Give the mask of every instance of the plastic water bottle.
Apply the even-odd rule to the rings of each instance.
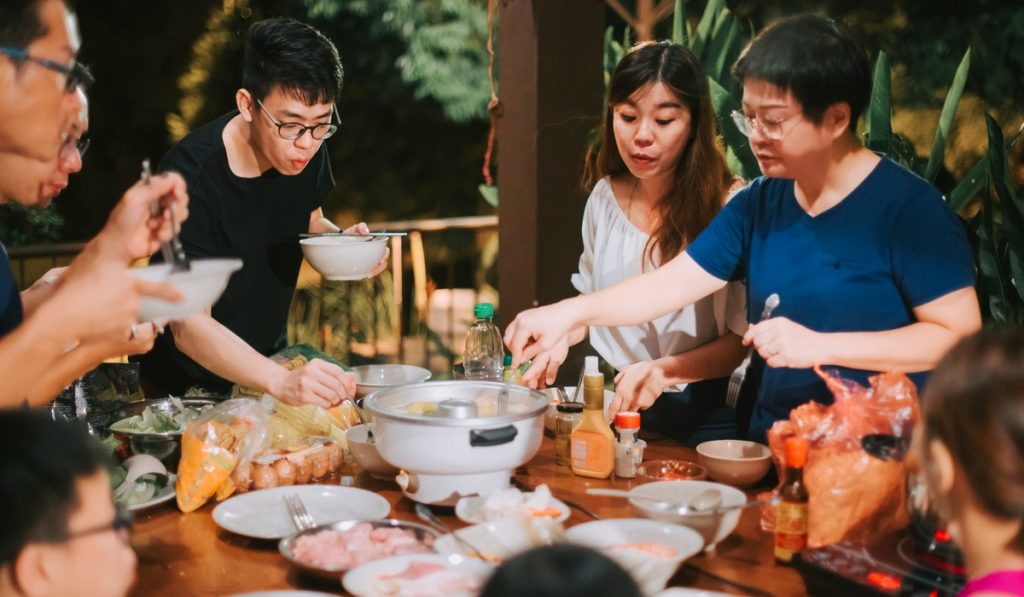
[[[473,310],[476,320],[467,333],[464,357],[465,379],[502,381],[502,377],[504,357],[504,348],[501,333],[492,320],[494,309],[492,303],[478,303]]]

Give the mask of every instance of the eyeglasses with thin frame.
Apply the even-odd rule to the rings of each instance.
[[[112,531],[116,533],[126,544],[129,540],[133,518],[131,512],[125,507],[121,505],[117,505],[115,509],[115,517],[111,522],[77,531],[67,533],[64,538],[46,542],[49,543],[65,543],[77,539]]]
[[[30,55],[27,50],[18,48],[0,47],[0,53],[4,54],[15,60],[20,60],[33,62],[47,69],[65,76],[65,92],[70,93],[75,91],[78,87],[87,88],[94,83],[94,78],[86,66],[77,61],[73,61],[70,65]]]
[[[317,124],[312,126],[307,126],[300,123],[283,123],[279,122],[272,117],[263,105],[260,100],[256,100],[256,103],[272,124],[277,127],[279,136],[287,140],[294,140],[299,138],[304,135],[307,130],[309,130],[312,138],[316,140],[324,140],[329,138],[334,135],[339,127],[339,124],[333,122]],[[332,105],[331,120],[333,121],[337,112],[336,105]]]
[[[782,125],[787,121],[799,115],[799,113],[791,115],[781,120],[767,120],[752,116],[749,117],[739,111],[735,110],[731,112],[731,117],[737,128],[744,135],[749,138],[753,133],[755,126],[766,137],[772,140],[782,140],[785,136]]]
[[[73,151],[77,152],[78,158],[82,159],[90,146],[91,140],[87,132],[85,132],[77,137],[69,137],[61,148],[60,155],[62,159],[67,159],[67,154]]]

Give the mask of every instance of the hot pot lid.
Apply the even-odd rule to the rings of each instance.
[[[482,425],[506,424],[541,416],[547,411],[549,400],[545,394],[522,386],[493,382],[469,380],[435,381],[390,387],[376,392],[365,399],[364,407],[375,419],[382,418],[438,426],[472,427]],[[499,395],[507,390],[507,409],[504,415],[498,413]]]

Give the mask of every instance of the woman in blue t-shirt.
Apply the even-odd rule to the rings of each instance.
[[[711,294],[731,280],[746,279],[748,287],[748,317],[753,324],[743,338],[767,363],[750,427],[751,439],[762,439],[773,421],[787,417],[791,408],[811,400],[828,403],[832,396],[810,367],[817,363],[836,367],[841,375],[862,382],[875,371],[906,370],[918,384],[950,346],[981,326],[971,254],[961,222],[926,181],[859,145],[853,126],[868,102],[872,76],[864,47],[829,19],[807,15],[781,20],[754,38],[732,69],[743,85],[743,112],[732,114],[737,125],[747,136],[764,175],[735,196],[704,231],[679,256],[658,269],[601,291],[521,313],[506,331],[506,339],[518,363],[556,344],[570,331],[581,325],[630,325],[648,321]],[[771,320],[757,322],[768,295],[777,293],[782,301]]]

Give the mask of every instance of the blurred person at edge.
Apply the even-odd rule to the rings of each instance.
[[[355,375],[318,358],[291,371],[267,357],[286,347],[288,316],[303,256],[297,238],[304,233],[336,232],[340,229],[324,216],[321,207],[334,184],[326,142],[339,128],[336,100],[341,91],[343,76],[342,62],[333,43],[313,27],[291,19],[273,18],[251,24],[246,40],[241,86],[234,95],[236,109],[192,131],[165,155],[158,168],[180,171],[189,185],[193,217],[182,227],[181,240],[186,253],[193,257],[240,257],[245,266],[229,279],[227,289],[209,312],[170,324],[170,333],[159,336],[152,351],[139,359],[144,388],[157,395],[182,394],[195,387],[216,394],[229,394],[233,383],[267,393],[290,405],[313,404],[327,408],[355,394]],[[359,223],[345,232],[367,234],[366,223]],[[379,274],[388,265],[386,254],[370,276]]]
[[[640,597],[642,593],[632,576],[614,560],[593,548],[569,543],[564,543],[533,548],[503,562],[487,581],[480,593],[480,597],[586,597],[595,596]]]
[[[930,495],[953,540],[963,551],[968,581],[960,596],[1024,596],[1024,332],[1019,328],[991,328],[961,340],[938,364],[922,397],[922,421],[915,433],[912,457],[922,467]]]
[[[103,447],[76,424],[52,421],[45,412],[26,409],[7,409],[0,411],[0,522],[0,597],[121,597],[126,595],[136,576],[136,557],[129,543],[130,517],[115,507],[106,470],[108,458]]]
[[[187,218],[187,195],[183,178],[174,174],[155,177],[149,185],[135,184],[118,202],[101,232],[91,240],[62,275],[44,289],[37,289],[29,306],[24,305],[5,250],[0,246],[0,371],[0,407],[22,403],[41,404],[52,398],[58,391],[107,357],[147,349],[153,340],[136,324],[140,295],[151,295],[175,301],[182,297],[167,283],[140,282],[126,271],[132,260],[152,254],[172,233],[167,207],[174,201],[182,219]],[[55,174],[54,161],[59,164],[61,149],[74,134],[75,123],[84,106],[78,89],[92,81],[88,71],[74,59],[79,45],[76,19],[62,0],[4,0],[0,5],[0,152],[30,160],[0,165],[0,202],[12,201],[31,208],[47,201],[44,185]],[[154,215],[151,207],[159,202],[164,207]]]

